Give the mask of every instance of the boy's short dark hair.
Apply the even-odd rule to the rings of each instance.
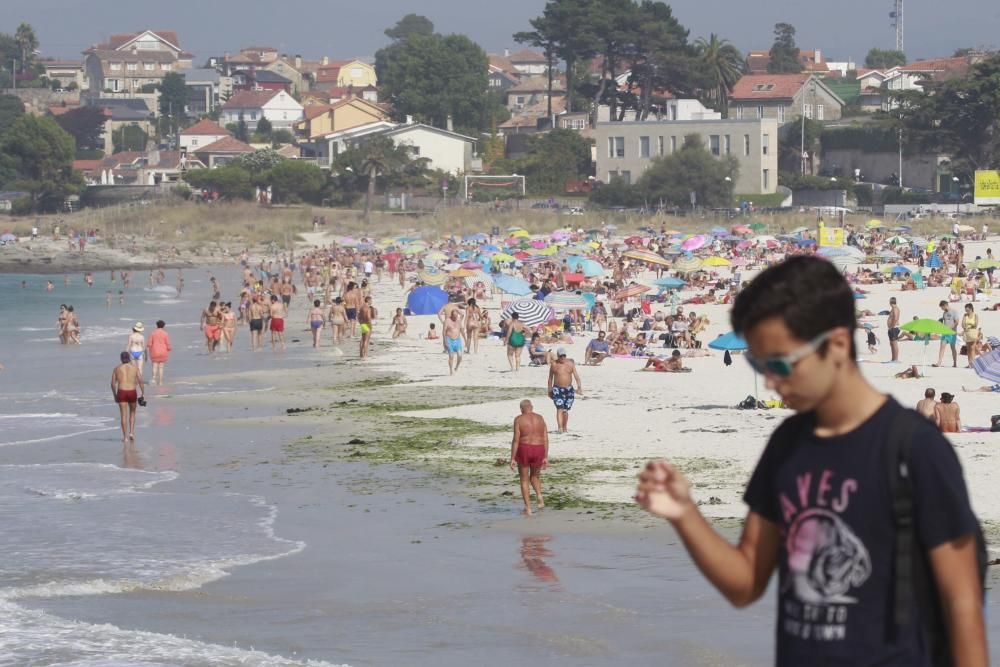
[[[833,328],[846,327],[851,335],[851,357],[856,360],[857,354],[853,336],[857,326],[854,295],[848,283],[831,262],[814,257],[796,256],[762,272],[737,296],[731,315],[731,322],[735,332],[742,335],[760,322],[773,317],[780,317],[791,333],[801,341],[810,341]]]

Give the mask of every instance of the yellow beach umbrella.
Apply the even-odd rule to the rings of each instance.
[[[871,228],[883,225],[883,221],[876,219],[871,219],[865,224],[870,228]]]
[[[714,256],[707,259],[703,261],[703,266],[716,267],[726,266],[730,266],[731,262],[723,257],[718,256]]]
[[[463,278],[476,276],[479,272],[463,268],[459,268],[450,272],[448,275],[454,278]]]
[[[530,236],[530,235],[527,231],[523,229],[516,230],[511,235],[512,238],[526,238]]]
[[[516,260],[516,258],[508,254],[504,253],[495,253],[491,258],[491,262],[511,262]]]
[[[557,254],[559,250],[556,246],[549,246],[542,249],[537,253],[542,256],[551,256]]]

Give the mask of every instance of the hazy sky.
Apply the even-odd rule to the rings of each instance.
[[[270,45],[290,54],[300,53],[306,57],[370,57],[386,40],[382,31],[409,11],[429,16],[440,32],[460,32],[468,35],[490,52],[519,48],[510,35],[528,27],[528,19],[541,13],[545,0],[421,0],[363,0],[354,3],[337,0],[71,0],[0,0],[0,32],[12,32],[22,20],[33,24],[40,38],[44,57],[78,57],[81,50],[115,32],[129,32],[147,28],[177,30],[182,46],[196,54],[198,64],[207,56],[237,51],[243,45]],[[895,34],[890,25],[891,0],[678,0],[672,3],[676,17],[691,31],[692,39],[714,32],[731,41],[743,51],[770,47],[774,23],[782,21],[796,25],[798,46],[804,49],[820,48],[829,59],[862,61],[869,47],[894,48]],[[911,58],[947,56],[960,46],[1000,46],[1000,3],[996,0],[951,0],[946,5],[930,0],[908,0],[906,7],[906,51]]]

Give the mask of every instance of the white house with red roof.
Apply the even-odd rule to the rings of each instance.
[[[289,93],[283,90],[266,90],[264,91],[240,91],[233,95],[221,108],[220,122],[224,124],[237,123],[242,119],[251,132],[256,130],[258,122],[263,118],[267,118],[274,130],[283,129],[292,131],[296,123],[303,118],[303,106]]]
[[[209,119],[204,119],[183,130],[179,134],[179,145],[181,152],[186,154],[193,152],[232,135],[229,131]]]

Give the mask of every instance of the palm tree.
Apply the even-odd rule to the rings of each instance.
[[[370,220],[371,210],[375,192],[376,182],[379,175],[385,175],[395,171],[406,165],[409,160],[409,154],[406,147],[396,145],[392,138],[380,135],[367,140],[363,145],[364,157],[361,167],[363,172],[368,175],[368,185],[365,204],[364,219],[366,223]]]
[[[742,54],[728,40],[720,38],[713,32],[708,39],[699,38],[695,44],[703,63],[707,66],[713,85],[709,97],[715,101],[723,115],[728,117],[728,97],[736,83],[741,77],[745,68]]]

